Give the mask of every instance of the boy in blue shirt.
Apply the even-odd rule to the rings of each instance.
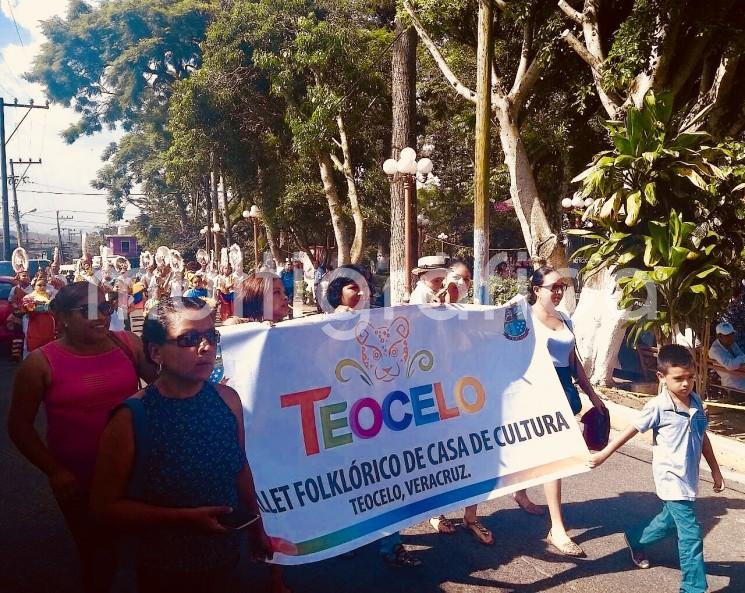
[[[645,405],[636,421],[603,450],[591,456],[589,462],[590,467],[598,467],[614,452],[638,433],[653,429],[653,472],[657,494],[663,504],[661,512],[655,517],[639,527],[626,531],[625,537],[633,563],[644,570],[650,566],[643,547],[668,537],[677,531],[682,579],[680,593],[701,593],[707,590],[702,532],[696,516],[695,503],[698,485],[700,460],[702,455],[709,465],[714,483],[714,492],[722,492],[725,488],[723,478],[706,431],[708,423],[701,400],[693,390],[695,378],[695,362],[689,350],[679,344],[661,347],[658,356],[657,376],[662,383],[661,393]]]

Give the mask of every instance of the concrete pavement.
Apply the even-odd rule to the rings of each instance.
[[[546,518],[530,516],[519,510],[509,497],[479,505],[483,522],[495,533],[496,545],[486,548],[463,530],[452,536],[434,534],[426,523],[404,531],[404,540],[425,563],[418,569],[397,569],[386,566],[377,557],[375,544],[362,548],[351,558],[342,558],[286,569],[288,583],[295,593],[445,592],[450,593],[500,592],[531,593],[538,591],[592,593],[678,592],[679,577],[674,539],[651,549],[652,569],[641,572],[630,563],[621,533],[625,527],[659,511],[652,480],[649,448],[641,439],[626,446],[599,469],[564,481],[565,516],[574,539],[586,549],[588,559],[573,561],[550,553],[544,540],[548,528]],[[74,548],[43,476],[18,455],[10,443],[4,428],[0,432],[0,593],[63,593],[79,591]],[[705,530],[705,548],[711,592],[745,593],[745,484],[729,480],[727,490],[721,495],[712,494],[710,477],[704,472],[698,513]],[[6,418],[13,367],[0,361],[0,414]],[[247,591],[261,591],[266,579],[266,567],[246,567]],[[125,572],[119,579],[117,591],[131,591],[131,575]],[[541,488],[533,488],[530,493],[535,502],[544,502]]]

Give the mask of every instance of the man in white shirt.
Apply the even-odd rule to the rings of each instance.
[[[434,303],[439,304],[437,294],[443,287],[443,281],[448,272],[446,265],[446,259],[442,256],[426,256],[418,259],[418,266],[412,272],[418,279],[417,285],[412,291],[409,300],[409,304],[418,305]]]
[[[717,325],[716,330],[717,338],[712,344],[709,350],[709,357],[720,365],[726,369],[726,371],[717,369],[717,374],[720,375],[722,386],[745,391],[745,354],[741,348],[735,343],[735,331],[733,325],[727,322],[722,322]],[[728,372],[728,371],[743,371],[740,373]]]

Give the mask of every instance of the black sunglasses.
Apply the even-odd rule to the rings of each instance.
[[[99,313],[105,316],[110,316],[116,311],[117,307],[114,303],[107,301],[101,301],[95,308]],[[89,313],[89,304],[85,304],[73,308],[71,311],[76,311],[80,312],[83,316],[87,316]]]
[[[174,343],[179,347],[185,348],[198,347],[205,339],[212,347],[220,343],[220,334],[216,329],[212,329],[205,332],[191,331],[180,335],[175,338],[165,340],[166,343]]]

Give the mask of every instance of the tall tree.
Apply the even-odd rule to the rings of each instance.
[[[565,0],[559,0],[558,5],[574,28],[581,28],[582,42],[571,29],[566,29],[561,35],[565,42],[592,71],[595,89],[608,116],[615,120],[631,105],[641,108],[646,93],[666,91],[672,95],[675,111],[682,110],[681,128],[691,131],[702,127],[719,137],[740,135],[745,128],[745,111],[742,106],[745,95],[745,87],[742,83],[745,64],[741,59],[745,29],[745,14],[734,0],[711,0],[704,11],[699,3],[683,0],[636,0],[622,8],[595,0],[583,0],[581,11]]]
[[[515,3],[496,2],[501,13],[494,39],[499,41],[501,51],[496,51],[492,66],[492,111],[498,125],[501,147],[510,176],[510,192],[529,252],[535,258],[548,261],[558,267],[565,267],[567,262],[564,248],[559,239],[560,230],[547,214],[542,204],[528,151],[521,135],[521,127],[525,120],[525,111],[539,79],[545,71],[554,28],[553,11],[549,10],[545,1]],[[422,42],[454,91],[464,99],[475,104],[477,100],[477,93],[462,82],[433,38],[429,33],[412,0],[404,0],[403,5]],[[453,6],[450,23],[443,16],[443,7],[429,3],[421,10],[431,28],[451,33],[453,26],[458,27],[465,14],[475,15],[475,3]],[[510,62],[508,48],[518,47],[519,62]],[[443,33],[443,38],[446,42],[454,36]]]
[[[606,115],[614,120],[623,118],[631,107],[641,108],[649,91],[665,92],[667,108],[676,115],[664,124],[670,136],[680,132],[692,132],[703,127],[717,138],[742,135],[745,125],[745,111],[741,108],[745,99],[744,68],[739,57],[745,30],[745,16],[732,0],[715,0],[708,3],[705,10],[696,2],[669,0],[639,0],[615,4],[589,0],[572,3],[562,0],[558,4],[571,28],[560,34],[565,43],[589,69],[593,78],[593,88]],[[615,267],[606,266],[584,289],[574,318],[580,352],[586,361],[591,382],[612,386],[614,369],[629,317],[616,304],[624,301],[616,287]],[[660,155],[650,151],[646,156],[652,166]],[[630,147],[616,143],[617,149],[627,153]]]
[[[135,0],[92,2],[74,0],[69,3],[66,18],[56,17],[42,23],[42,30],[47,40],[34,60],[28,79],[43,85],[49,100],[74,108],[81,118],[62,133],[67,142],[73,142],[81,136],[119,127],[127,133],[122,139],[104,152],[106,162],[93,186],[109,191],[109,216],[113,221],[121,218],[126,202],[135,204],[146,212],[151,205],[170,199],[178,216],[180,234],[186,234],[187,226],[188,195],[166,182],[164,171],[164,155],[171,142],[166,129],[168,105],[175,83],[189,77],[201,64],[200,45],[212,14],[213,3],[199,0]],[[149,199],[138,199],[131,195],[139,184]]]

